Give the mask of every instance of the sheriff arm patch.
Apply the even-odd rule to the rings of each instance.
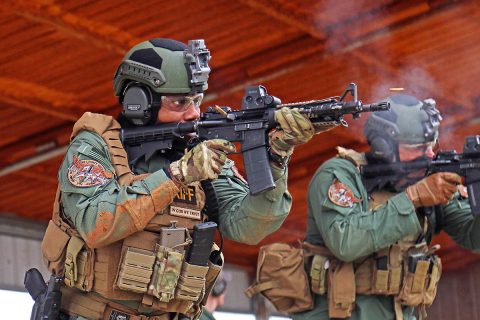
[[[105,169],[100,163],[94,160],[80,160],[77,155],[73,155],[73,163],[70,167],[68,171],[68,179],[71,184],[78,187],[90,187],[100,185],[105,185],[109,180],[113,178],[113,174]]]
[[[356,203],[361,202],[361,199],[356,198],[352,190],[346,185],[342,183],[336,179],[329,188],[328,192],[328,196],[331,202],[339,206],[343,207],[347,207],[351,208]]]

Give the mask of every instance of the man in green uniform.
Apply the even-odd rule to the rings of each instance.
[[[131,319],[151,320],[198,317],[223,263],[217,247],[212,248],[212,259],[204,265],[187,260],[190,245],[195,246],[194,228],[200,231],[213,225],[201,223],[207,219],[216,222],[221,233],[228,238],[247,244],[255,244],[280,227],[289,212],[292,200],[287,188],[287,169],[284,165],[296,145],[307,142],[316,131],[311,122],[297,111],[284,108],[275,113],[280,127],[270,133],[271,170],[277,188],[255,196],[249,195],[249,186],[226,155],[236,150],[234,145],[224,140],[203,141],[185,153],[187,137],[179,138],[168,152],[155,154],[139,159],[131,169],[120,139],[120,127],[152,125],[163,122],[181,122],[199,119],[203,92],[207,89],[209,52],[202,39],[190,42],[188,46],[178,41],[157,38],[137,44],[127,53],[114,76],[114,89],[123,107],[120,124],[111,117],[87,112],[74,126],[71,142],[58,174],[59,184],[53,215],[42,244],[43,254],[50,272],[66,276],[63,288],[62,309],[64,319]],[[213,190],[206,190],[205,186],[213,186]]]
[[[364,165],[414,160],[420,157],[433,157],[438,137],[438,128],[441,117],[432,99],[421,101],[411,95],[399,94],[387,99],[391,104],[391,110],[373,113],[366,123],[365,133],[371,149],[366,155],[340,148],[338,156],[325,162],[312,177],[308,192],[308,216],[306,236],[306,246],[315,254],[311,266],[307,271],[311,277],[314,305],[314,309],[293,315],[295,319],[313,319],[344,318],[359,320],[390,319],[415,319],[414,306],[420,313],[420,317],[425,316],[425,308],[433,302],[441,272],[440,258],[433,253],[437,248],[427,248],[433,235],[443,230],[460,245],[473,251],[480,251],[480,218],[472,215],[464,187],[459,176],[452,173],[439,173],[423,178],[425,172],[413,172],[394,181],[385,182],[381,179],[366,180],[360,173],[359,168]]]

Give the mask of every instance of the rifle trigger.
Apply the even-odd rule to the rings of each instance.
[[[342,118],[339,119],[340,124],[344,127],[348,127],[348,125],[347,121],[346,121]]]

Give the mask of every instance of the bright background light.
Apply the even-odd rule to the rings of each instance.
[[[24,292],[11,291],[5,290],[0,290],[0,309],[1,319],[24,320],[30,320],[31,311],[33,306],[34,302],[28,293]]]

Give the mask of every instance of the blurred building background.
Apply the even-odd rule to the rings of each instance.
[[[43,269],[39,247],[44,228],[50,216],[57,183],[56,174],[68,142],[73,123],[86,111],[118,115],[119,107],[112,91],[112,75],[126,50],[138,42],[157,36],[186,41],[203,37],[212,54],[212,71],[204,107],[216,104],[238,108],[246,85],[261,84],[285,103],[341,95],[350,81],[357,83],[360,97],[364,102],[373,102],[388,96],[390,87],[401,87],[420,98],[434,98],[444,118],[440,132],[442,150],[462,149],[465,136],[480,133],[480,61],[480,4],[474,0],[342,0],[238,0],[171,1],[83,0],[3,0],[0,11],[0,289],[23,290],[23,276],[26,269],[35,266]],[[365,116],[358,120],[347,119],[350,128],[338,128],[315,138],[309,145],[298,148],[290,164],[289,188],[294,198],[293,209],[283,227],[259,245],[278,241],[294,242],[303,238],[306,221],[306,191],[310,177],[321,163],[335,154],[334,146],[366,150],[366,141],[360,135]],[[434,319],[480,319],[476,302],[480,296],[480,257],[458,247],[442,232],[433,241],[440,244],[445,273],[439,288],[439,296],[428,314]],[[230,287],[224,311],[254,314],[263,319],[271,310],[260,301],[248,301],[241,292],[251,281],[259,246],[248,246],[226,241],[226,258],[235,276],[235,285]],[[242,170],[242,158],[236,157],[237,162]]]

